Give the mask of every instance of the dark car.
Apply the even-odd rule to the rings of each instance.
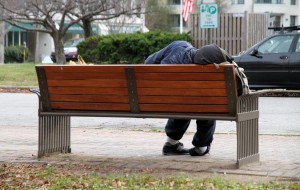
[[[71,61],[69,60],[76,61],[77,61],[77,55],[78,57],[77,50],[77,46],[80,42],[84,40],[83,38],[75,38],[77,39],[73,39],[67,40],[64,44],[64,52],[66,59],[66,61]],[[55,53],[56,52],[52,52],[51,54],[51,58],[53,62],[56,62]]]
[[[300,33],[294,33],[290,32],[286,33],[281,32],[266,38],[244,52],[237,56],[233,56],[235,61],[240,67],[244,68],[246,74],[248,79],[249,85],[251,89],[272,88],[300,89]],[[299,30],[300,28],[296,26],[295,28]]]

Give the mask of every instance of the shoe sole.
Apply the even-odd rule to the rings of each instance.
[[[203,153],[202,154],[198,154],[194,149],[196,148],[193,148],[189,150],[189,154],[192,156],[204,156],[209,154],[210,150],[210,146],[208,146],[207,150]]]
[[[164,156],[168,156],[177,155],[189,155],[189,152],[185,153],[163,153]]]

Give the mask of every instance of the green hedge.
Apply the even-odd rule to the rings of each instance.
[[[113,63],[143,63],[146,58],[151,54],[159,50],[175,40],[183,40],[191,42],[191,38],[187,33],[181,34],[177,34],[165,32],[157,31],[145,33],[123,34],[116,34],[105,36],[94,36],[89,38],[82,42],[78,46],[78,54],[82,56],[85,61],[89,63],[97,63],[99,64],[104,63],[108,64]]]
[[[24,61],[24,46],[9,46],[5,48],[4,62],[7,63],[23,63]],[[26,55],[25,60],[27,61],[29,53],[28,49],[26,47],[25,51]]]

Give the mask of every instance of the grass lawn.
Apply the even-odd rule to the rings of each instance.
[[[35,70],[35,64],[31,63],[27,63],[23,64],[1,64],[0,67],[0,86],[36,86],[38,85],[37,78]]]

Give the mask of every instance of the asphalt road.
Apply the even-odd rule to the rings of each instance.
[[[279,134],[300,135],[300,97],[262,97],[259,102],[260,112],[260,117],[259,121],[260,125],[260,134]],[[12,127],[16,126],[37,127],[38,123],[38,118],[37,114],[38,106],[38,99],[35,94],[25,93],[0,93],[0,127]],[[136,129],[140,129],[163,130],[166,120],[164,119],[157,119],[111,118],[91,118],[72,118],[72,127],[79,127],[102,128],[111,127],[125,129],[125,128]],[[217,126],[216,133],[233,133],[236,131],[235,126],[235,122],[225,121],[217,121]],[[188,131],[195,132],[195,122],[193,121]]]

